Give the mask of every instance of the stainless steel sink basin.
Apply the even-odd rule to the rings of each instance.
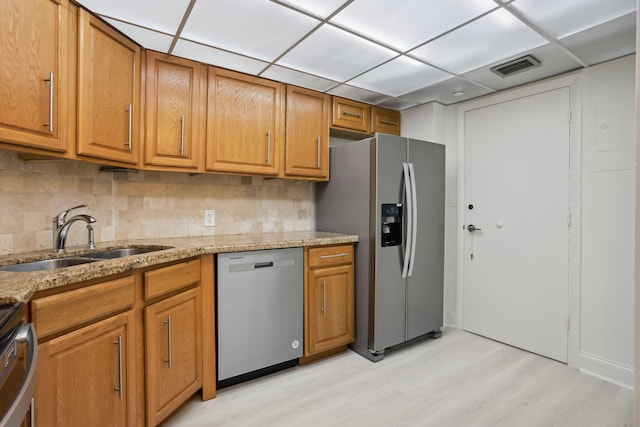
[[[147,253],[160,250],[169,249],[166,247],[152,247],[134,247],[120,248],[102,251],[92,252],[80,255],[82,257],[90,258],[95,259],[112,259],[135,255]]]
[[[64,258],[54,259],[21,263],[0,267],[0,271],[29,272],[51,270],[98,261],[94,259],[83,257],[66,257]]]

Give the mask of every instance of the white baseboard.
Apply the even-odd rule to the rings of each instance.
[[[634,389],[634,372],[633,367],[624,365],[599,357],[595,355],[583,352],[579,352],[575,367],[581,371],[593,376],[632,390]]]
[[[456,316],[456,312],[454,311],[445,311],[444,322],[444,326],[455,328],[459,328],[459,325],[457,325]]]

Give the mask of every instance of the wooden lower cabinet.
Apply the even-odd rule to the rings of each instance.
[[[133,309],[45,342],[39,346],[38,371],[38,380],[35,398],[36,408],[35,414],[36,426],[134,426],[135,409],[134,350],[135,343]]]
[[[147,426],[154,426],[164,419],[193,394],[202,387],[202,375],[201,292],[200,288],[194,288],[151,305],[145,308],[145,325],[147,412]]]
[[[334,349],[342,347],[354,340],[354,290],[353,245],[341,245],[329,247],[308,248],[305,265],[307,270],[305,285],[305,357],[313,356]]]

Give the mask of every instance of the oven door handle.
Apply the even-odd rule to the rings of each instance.
[[[18,393],[7,412],[0,421],[0,426],[17,426],[21,425],[31,405],[31,401],[35,391],[35,379],[37,356],[38,351],[37,344],[37,338],[35,329],[32,323],[26,324],[19,325],[15,333],[13,342],[18,343],[27,343],[27,364],[24,376]]]

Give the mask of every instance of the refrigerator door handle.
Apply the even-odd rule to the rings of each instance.
[[[411,240],[411,247],[409,267],[408,276],[411,277],[413,273],[416,252],[417,236],[418,209],[415,172],[413,163],[408,163],[409,167],[410,176],[412,192],[412,202],[409,207],[412,209],[412,213],[410,217],[413,221],[411,227],[411,231],[412,235]]]
[[[413,191],[411,185],[410,172],[408,163],[404,162],[403,165],[403,172],[405,195],[407,206],[406,212],[407,214],[407,226],[404,251],[403,261],[402,278],[406,278],[409,270],[409,266],[413,235],[412,231],[413,225]]]

